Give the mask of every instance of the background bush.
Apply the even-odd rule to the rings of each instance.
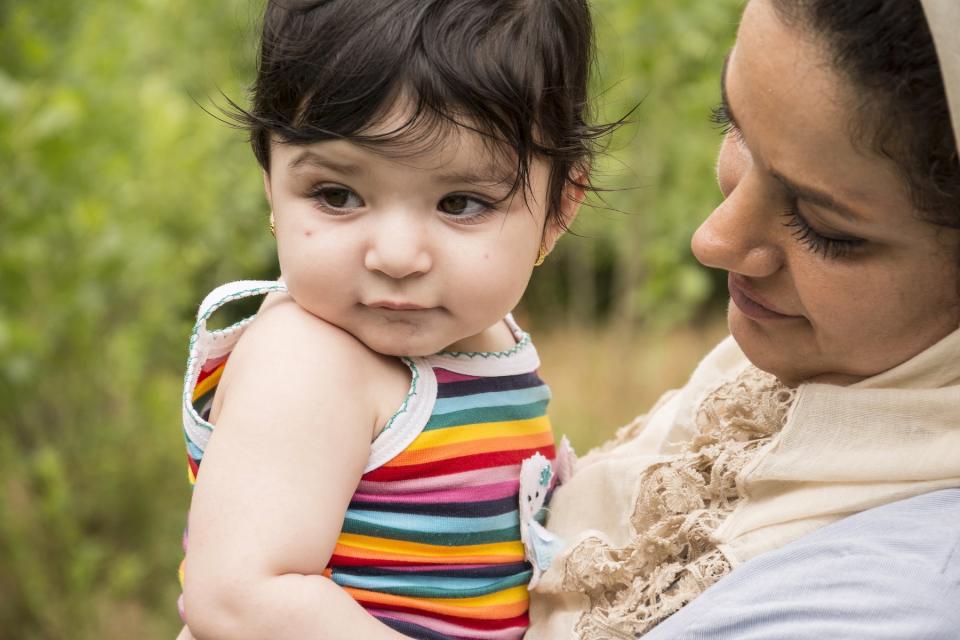
[[[204,112],[221,91],[241,100],[253,73],[256,0],[29,0],[0,0],[0,639],[172,638],[178,627],[175,605],[179,539],[188,500],[178,404],[186,342],[196,304],[212,286],[232,279],[276,277],[275,259],[256,165],[243,138]],[[679,380],[722,329],[711,312],[723,294],[712,275],[696,266],[688,250],[689,234],[717,202],[713,165],[718,138],[708,122],[709,107],[718,99],[718,68],[733,35],[740,0],[595,0],[601,55],[596,89],[603,118],[617,118],[639,101],[633,124],[617,134],[611,153],[597,164],[598,184],[617,190],[606,195],[607,208],[589,210],[534,279],[522,313],[535,330],[559,392],[553,415],[558,431],[572,431],[581,447],[597,441],[621,420],[646,408],[647,396]]]

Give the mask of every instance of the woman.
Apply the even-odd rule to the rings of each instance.
[[[529,638],[634,638],[651,630],[731,572],[716,588],[649,635],[653,638],[758,638],[867,637],[877,608],[849,606],[828,599],[886,587],[904,574],[901,563],[843,563],[859,539],[864,549],[892,532],[903,536],[902,554],[917,551],[924,561],[913,567],[918,595],[931,582],[943,587],[928,616],[944,629],[960,591],[960,441],[960,174],[947,94],[960,132],[960,56],[956,42],[960,8],[951,0],[836,0],[750,0],[723,74],[723,101],[715,117],[726,129],[718,163],[718,180],[725,199],[693,237],[693,252],[704,265],[728,271],[730,336],[702,361],[688,384],[580,462],[573,477],[553,498],[549,528],[568,542],[534,591]],[[772,585],[771,576],[797,581],[783,586],[779,594],[796,594],[794,610],[744,606],[751,585]],[[715,621],[686,636],[699,609]],[[737,602],[739,615],[718,620],[715,608]],[[798,558],[836,559],[835,564],[803,564],[807,571],[796,571]],[[949,516],[905,527],[894,524],[943,512]],[[935,532],[927,547],[912,546],[913,537]],[[752,591],[753,605],[764,601],[765,591]],[[834,617],[817,627],[828,609]]]

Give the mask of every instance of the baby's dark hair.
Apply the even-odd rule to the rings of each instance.
[[[960,229],[960,163],[950,118],[950,113],[934,42],[920,0],[775,0],[774,6],[786,24],[800,26],[822,42],[835,69],[851,80],[860,98],[853,134],[874,150],[891,158],[899,166],[909,188],[915,206],[933,223]]]
[[[233,104],[235,119],[249,132],[253,150],[263,170],[270,171],[270,139],[291,144],[306,144],[339,138],[373,147],[424,150],[452,126],[462,126],[481,134],[490,150],[511,162],[512,193],[529,188],[530,161],[539,156],[550,162],[546,213],[562,225],[560,207],[567,184],[591,189],[587,172],[602,136],[617,125],[590,124],[588,86],[594,53],[592,23],[587,0],[269,0],[264,13],[257,75],[249,111]],[[399,104],[409,109],[409,117],[391,131],[372,136],[365,131]]]

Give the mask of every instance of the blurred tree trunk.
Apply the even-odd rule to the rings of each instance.
[[[592,238],[584,237],[571,237],[567,239],[568,246],[564,254],[568,283],[569,298],[567,308],[567,319],[569,324],[576,326],[584,326],[592,322],[596,313],[597,305],[597,292],[596,288],[594,259],[595,243]]]
[[[643,252],[647,242],[646,229],[641,220],[635,218],[630,230],[617,245],[612,283],[612,287],[614,303],[612,307],[612,323],[614,330],[628,338],[639,319],[636,301],[637,292],[644,280]]]

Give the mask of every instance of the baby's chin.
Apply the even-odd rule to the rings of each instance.
[[[407,331],[399,327],[392,327],[391,330],[358,331],[352,334],[369,349],[381,355],[399,357],[423,357],[433,355],[441,351],[446,347],[446,343],[435,339],[431,339],[414,331]]]

